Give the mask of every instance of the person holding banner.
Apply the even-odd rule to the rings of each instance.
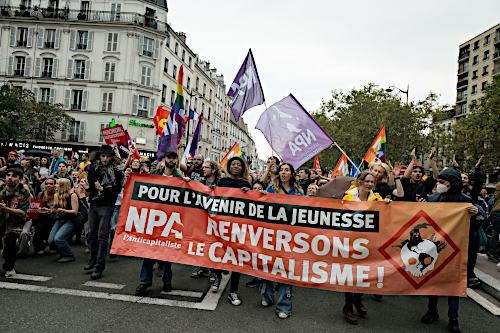
[[[237,156],[234,156],[229,159],[226,165],[226,169],[227,177],[221,178],[216,185],[219,187],[240,188],[244,191],[248,191],[251,187],[251,185],[248,181],[248,172],[247,167],[243,159]],[[241,305],[241,300],[239,297],[238,292],[239,282],[241,274],[237,272],[232,272],[230,283],[230,288],[228,296],[228,299],[232,305],[237,306]],[[219,270],[214,270],[217,279],[222,279],[222,272]]]
[[[291,195],[297,195],[302,196],[303,194],[302,190],[296,179],[295,171],[292,165],[288,163],[282,163],[277,169],[278,176],[266,189],[268,193],[284,194]],[[277,287],[279,295],[276,307],[276,314],[281,319],[286,319],[291,315],[292,307],[292,286],[280,283],[277,283]],[[266,280],[262,280],[261,292],[262,296],[261,305],[264,307],[268,307],[274,303],[274,282]]]
[[[379,193],[375,193],[374,190],[376,182],[376,178],[373,174],[373,170],[364,170],[357,178],[355,186],[347,191],[342,200],[351,201],[384,201]],[[367,314],[367,310],[361,301],[363,293],[353,293],[345,292],[345,304],[343,308],[345,319],[349,324],[357,325],[358,323],[356,316],[354,313],[353,306],[354,306],[361,317],[365,317]],[[390,200],[386,198],[386,202],[390,202]]]
[[[447,168],[440,172],[437,178],[437,193],[428,197],[428,202],[464,202],[471,203],[471,199],[466,195],[462,193],[463,184],[460,171],[452,167],[453,168]],[[458,320],[459,298],[458,296],[448,296],[448,315],[449,319],[448,330],[451,332],[460,332]],[[428,305],[428,309],[425,315],[421,318],[421,322],[425,324],[430,324],[437,321],[439,318],[437,307],[438,301],[438,296],[429,296]],[[468,213],[472,216],[478,214],[478,208],[471,204],[467,209]],[[467,224],[471,224],[469,220]],[[468,225],[463,227],[470,227]]]
[[[155,260],[155,259],[144,258],[142,264],[140,274],[140,283],[136,289],[135,294],[137,296],[145,296],[147,293],[147,289],[152,285],[153,269],[155,263],[158,262],[160,267],[163,269],[163,273],[162,277],[163,285],[162,292],[168,293],[172,291],[172,275],[171,262]],[[167,177],[176,177],[183,178],[182,172],[176,167],[178,160],[178,156],[177,152],[171,151],[167,151],[164,156],[162,161],[163,167],[159,168],[152,172],[152,174],[161,175]]]

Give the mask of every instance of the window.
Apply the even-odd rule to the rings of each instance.
[[[487,87],[488,82],[487,81],[483,81],[485,82],[482,82],[481,91],[485,92],[484,91],[488,88]]]
[[[187,89],[190,90],[190,88],[191,82],[190,77],[187,77]]]
[[[173,65],[173,69],[172,76],[174,79],[177,79],[177,66],[175,65]]]
[[[50,101],[50,88],[40,88],[40,96],[39,101],[45,103],[49,103]]]
[[[171,90],[171,92],[170,105],[173,106],[175,102],[176,94],[177,93],[173,90]]]
[[[206,91],[206,83],[203,84],[203,89],[202,93],[203,97],[205,97]]]
[[[145,86],[151,86],[151,80],[152,68],[147,66],[142,66],[141,79],[141,84]]]
[[[17,33],[16,46],[21,47],[27,47],[28,35],[28,28],[17,28]]]
[[[182,56],[181,57],[182,61],[185,61],[185,52],[186,54],[185,50],[182,50]]]
[[[209,101],[212,102],[212,89],[210,89],[209,92]]]
[[[107,44],[107,51],[111,52],[115,52],[117,51],[118,41],[118,33],[108,33]]]
[[[73,142],[83,141],[85,136],[85,122],[78,121],[74,121],[71,126],[69,130],[68,136],[66,139]],[[65,131],[63,132],[63,139],[66,135]]]
[[[82,110],[83,98],[83,90],[72,90],[71,93],[71,110]]]
[[[15,59],[15,70],[14,74],[17,76],[24,76],[25,73],[26,59],[24,56],[16,56]]]
[[[147,118],[148,117],[149,101],[149,97],[139,95],[138,100],[138,112],[137,116],[139,117],[143,117]]]
[[[164,83],[162,86],[161,98],[161,102],[164,103],[166,102],[166,93],[167,87]]]
[[[168,73],[168,68],[169,62],[168,58],[165,57],[164,64],[164,70],[163,68],[164,73]]]
[[[85,79],[86,60],[75,60],[75,68],[73,78],[76,79]]]
[[[115,72],[116,64],[113,62],[106,62],[105,65],[104,81],[114,81],[115,77]]]
[[[43,67],[41,75],[43,77],[52,77],[53,75],[54,59],[52,58],[43,58]]]
[[[103,128],[107,128],[108,127],[108,123],[101,123],[100,125],[100,129],[99,133],[100,133],[99,139],[99,143],[100,141],[101,143],[105,141],[104,138],[104,136],[102,134],[102,130]]]
[[[479,42],[479,40],[474,42],[473,50],[475,50],[479,49],[480,40]]]
[[[478,63],[478,55],[475,55],[473,58],[473,65],[479,64]]]
[[[490,35],[489,35],[485,36],[484,46],[485,45],[491,44],[490,43],[491,39]]]
[[[489,58],[489,52],[491,51],[487,50],[485,52],[484,50],[483,61],[485,60],[488,60]]]
[[[56,30],[54,29],[46,29],[45,32],[45,36],[44,47],[47,48],[51,48],[51,49],[55,48]]]
[[[178,54],[178,49],[179,45],[177,41],[175,44],[175,48],[174,51],[177,56]]]
[[[467,111],[467,104],[464,104],[460,105],[459,115],[460,114],[465,114]]]
[[[77,43],[76,48],[79,50],[87,50],[89,47],[89,35],[88,31],[78,31],[77,34]]]
[[[110,112],[112,111],[113,93],[111,92],[104,92],[103,95],[102,107],[102,111],[106,112]]]
[[[472,77],[473,81],[475,79],[477,79],[478,75],[478,70],[474,70],[473,73]]]
[[[170,37],[171,36],[167,35],[166,40],[166,47],[169,48],[170,46]]]
[[[459,66],[459,73],[463,73],[468,71],[468,63],[466,62],[462,63]]]
[[[29,9],[31,8],[31,2],[33,1],[29,0],[22,0],[21,2],[21,6],[24,6]]]
[[[153,56],[154,40],[150,38],[144,37],[143,40],[142,55],[150,57],[154,57]]]
[[[197,92],[199,91],[199,76],[198,78],[197,76],[196,81],[195,87]]]
[[[488,65],[487,65],[483,67],[483,71],[482,76],[484,76],[488,74]]]
[[[191,67],[192,65],[192,58],[190,55],[188,62],[188,66]]]
[[[120,21],[121,11],[121,4],[112,3],[111,6],[111,20],[114,21]]]
[[[477,92],[477,85],[473,85],[472,88],[471,95],[475,95]]]

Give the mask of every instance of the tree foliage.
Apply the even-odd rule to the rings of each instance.
[[[28,90],[15,88],[10,85],[4,85],[0,87],[0,140],[5,141],[10,140],[53,141],[57,132],[64,130],[68,130],[74,119],[67,114],[59,103],[55,105],[41,102],[37,102],[32,92]]]
[[[332,92],[331,100],[323,100],[320,109],[312,115],[318,122],[345,151],[350,157],[359,163],[377,134],[382,124],[385,124],[387,140],[387,155],[389,160],[409,161],[409,152],[414,148],[423,153],[430,149],[429,140],[430,125],[433,114],[444,111],[447,106],[439,106],[437,102],[437,95],[432,93],[422,100],[409,103],[402,102],[400,96],[389,93],[373,84],[369,84],[360,89],[353,89],[347,92],[336,90]],[[332,147],[320,153],[320,159],[322,166],[332,170],[341,154],[336,147]]]

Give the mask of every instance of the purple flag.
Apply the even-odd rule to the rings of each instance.
[[[333,139],[326,133],[306,110],[302,106],[291,93],[289,96],[274,104],[264,111],[257,123],[256,128],[262,132],[273,149],[281,158],[285,162],[290,163],[296,169],[320,152],[327,148],[334,143]]]
[[[262,88],[255,64],[252,53],[250,48],[247,56],[237,74],[227,94],[228,96],[234,98],[230,106],[236,121],[243,115],[243,113],[252,107],[262,104],[265,100]]]
[[[201,129],[203,117],[203,113],[202,113],[199,118],[197,125],[194,132],[189,151],[190,156],[193,157],[195,156],[198,145],[198,143],[200,139],[201,133]]]

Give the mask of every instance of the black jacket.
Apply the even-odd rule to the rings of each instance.
[[[97,191],[95,187],[95,182],[98,181],[103,185],[104,173],[103,166],[99,167],[99,163],[96,164],[89,167],[88,176],[88,181],[90,186],[89,191],[89,201],[91,205],[98,206],[114,206],[117,199],[117,197],[121,190],[124,177],[124,173],[116,168],[113,169],[115,179],[114,183],[107,186],[103,186],[104,188],[102,192]]]

